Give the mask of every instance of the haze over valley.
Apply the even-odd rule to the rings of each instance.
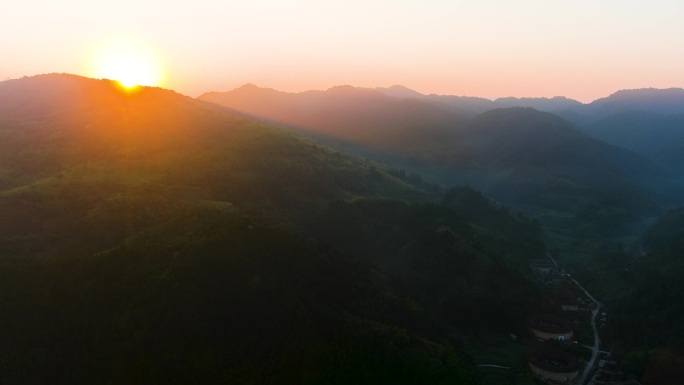
[[[676,1],[399,1],[195,1],[191,3],[123,0],[111,3],[32,0],[4,4],[0,37],[0,385],[64,384],[479,385],[676,385],[684,377],[684,103],[683,4]]]

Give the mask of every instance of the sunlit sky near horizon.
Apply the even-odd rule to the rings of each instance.
[[[649,87],[684,87],[684,1],[678,0],[590,0],[549,0],[411,1],[405,0],[285,1],[263,0],[241,1],[198,0],[192,1],[170,1],[120,0],[116,2],[27,0],[3,3],[0,19],[0,80],[43,73],[64,72],[92,76],[94,56],[106,41],[129,41],[148,50],[162,64],[165,81],[160,85],[194,97],[206,91],[226,91],[247,83],[288,91],[323,89],[342,84],[369,87],[401,84],[420,92],[476,96],[491,98],[507,96],[566,96],[587,102],[622,89]]]

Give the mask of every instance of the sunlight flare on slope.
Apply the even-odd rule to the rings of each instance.
[[[161,86],[164,81],[164,70],[158,54],[150,47],[135,39],[112,39],[99,43],[94,51],[90,68],[91,76],[98,78],[105,78],[115,80],[127,88],[132,88],[138,86]]]

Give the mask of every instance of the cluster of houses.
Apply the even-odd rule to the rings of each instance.
[[[554,314],[536,314],[529,317],[527,325],[530,332],[540,342],[551,340],[569,342],[577,342],[575,338],[575,329],[581,325],[581,312],[586,310],[591,311],[596,305],[582,294],[573,289],[575,285],[568,285],[567,274],[561,274],[553,261],[546,258],[530,260],[530,266],[535,276],[539,282],[549,287],[546,303],[547,309],[552,310]],[[540,343],[537,348],[528,355],[527,360],[531,372],[541,379],[549,382],[560,383],[569,383],[577,379],[582,365],[575,355],[557,346]]]
[[[641,385],[635,380],[631,379],[623,373],[615,361],[609,355],[599,360],[598,369],[595,375],[589,380],[588,385]]]
[[[545,307],[550,314],[536,314],[528,317],[527,327],[530,332],[540,343],[527,357],[527,363],[531,372],[544,381],[551,383],[575,383],[579,377],[583,366],[580,361],[565,344],[549,344],[543,342],[552,340],[565,342],[577,346],[576,331],[588,322],[588,318],[598,305],[592,300],[570,279],[568,274],[562,274],[551,259],[534,259],[529,262],[536,279],[548,288]],[[609,353],[604,351],[600,354],[598,363],[588,379],[587,385],[638,385],[638,383],[624,375]],[[602,312],[596,320],[600,330],[607,326],[607,312]]]
[[[574,355],[557,349],[539,349],[531,353],[528,357],[528,361],[530,369],[536,376],[545,380],[563,383],[566,383],[577,378],[579,374],[580,366],[579,362]]]
[[[573,355],[558,348],[543,345],[528,355],[528,364],[532,373],[543,380],[565,383],[573,380],[577,378],[579,374],[580,366],[578,359]],[[574,326],[572,322],[562,317],[550,314],[536,314],[528,317],[528,328],[533,335],[540,341],[556,340],[557,341],[572,341],[574,334]]]

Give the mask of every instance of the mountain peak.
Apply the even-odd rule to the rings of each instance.
[[[364,88],[356,87],[349,85],[340,85],[338,86],[334,86],[324,91],[326,94],[338,97],[342,97],[347,98],[347,97],[354,98],[362,97],[363,98],[372,98],[376,99],[381,98],[386,98],[387,96],[382,93],[370,88]]]
[[[337,85],[326,89],[326,92],[347,93],[356,92],[360,90],[360,89],[350,85]]]
[[[398,98],[419,98],[425,96],[425,95],[401,85],[394,85],[388,88],[376,87],[375,90],[387,96]]]
[[[244,93],[255,93],[260,92],[281,93],[285,93],[282,91],[267,87],[261,87],[251,83],[247,83],[229,92]]]
[[[680,88],[668,88],[664,89],[654,88],[650,88],[626,89],[617,91],[604,99],[613,98],[625,98],[648,97],[678,96],[684,96],[684,89]]]
[[[186,109],[201,105],[205,108],[216,109],[227,112],[227,109],[205,104],[171,90],[155,87],[141,86],[131,90],[124,89],[117,81],[106,79],[95,79],[77,75],[53,73],[0,82],[0,115],[23,119],[28,116],[35,120],[48,119],[66,122],[57,116],[74,116],[94,118],[93,111],[104,111],[109,114],[118,114],[124,111],[138,111],[146,120],[157,114],[161,116],[182,115]]]
[[[262,89],[262,87],[257,86],[254,84],[250,83],[246,83],[239,87],[234,90],[243,90],[258,89]]]
[[[593,109],[603,115],[608,115],[629,110],[646,111],[664,114],[680,114],[684,113],[684,89],[680,88],[656,89],[658,88],[643,88],[639,89],[627,89],[618,91],[605,98],[599,99],[591,103]]]

